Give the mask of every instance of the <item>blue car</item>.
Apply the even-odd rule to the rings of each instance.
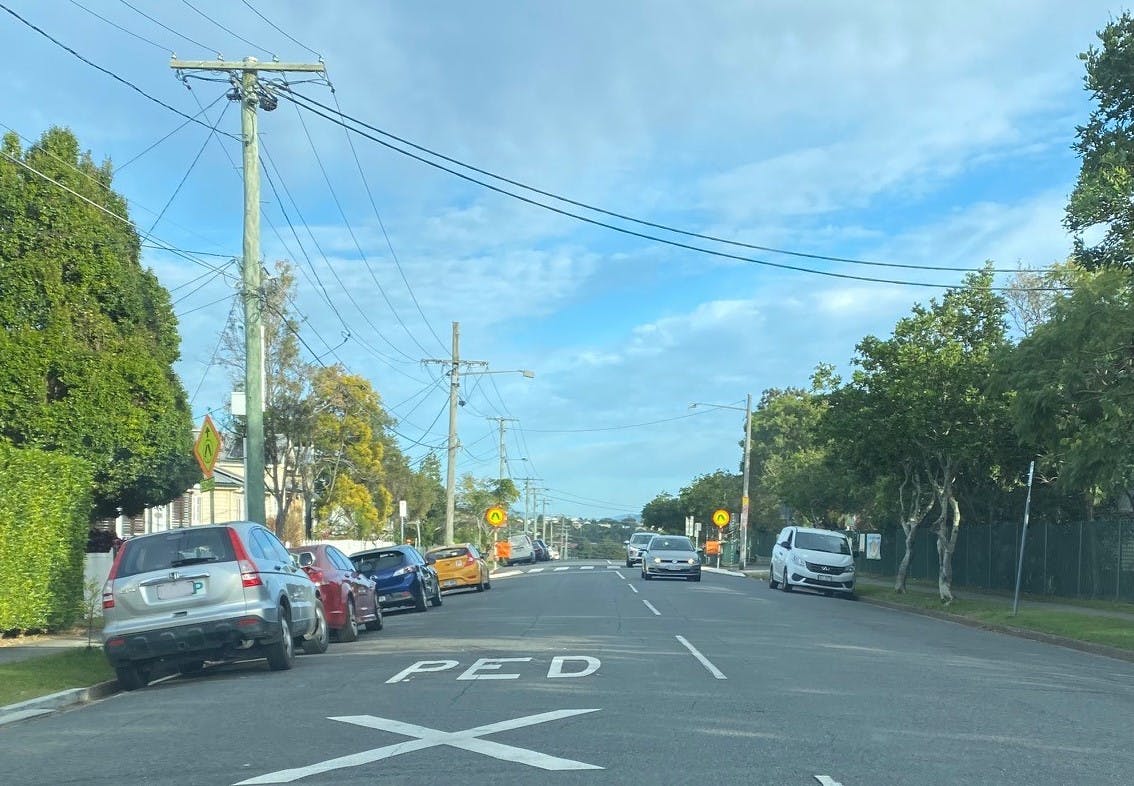
[[[358,572],[375,581],[379,605],[383,610],[409,606],[418,611],[427,611],[427,602],[435,606],[442,606],[441,590],[436,571],[412,545],[395,545],[356,552],[349,557]]]

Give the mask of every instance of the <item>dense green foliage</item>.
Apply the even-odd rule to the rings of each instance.
[[[80,613],[83,596],[83,555],[91,512],[91,470],[87,462],[61,454],[11,446],[0,440],[0,567],[0,631],[56,629],[72,624]]]
[[[112,190],[110,165],[96,166],[68,130],[52,129],[25,152],[13,134],[4,137],[0,165],[0,436],[12,443],[83,458],[93,467],[95,514],[101,516],[138,512],[147,506],[169,502],[200,477],[191,453],[192,425],[186,394],[172,367],[179,356],[179,336],[169,297],[152,272],[139,266],[139,237],[126,222],[126,202]],[[60,185],[99,205],[102,210],[63,189]],[[50,176],[58,185],[48,182],[31,170]]]

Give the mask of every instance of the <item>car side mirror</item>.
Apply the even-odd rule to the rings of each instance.
[[[629,545],[629,540],[625,540],[627,541],[624,541],[624,545]]]
[[[312,566],[315,562],[314,554],[310,552],[303,552],[298,555],[293,555],[293,558],[299,567],[307,567]]]
[[[791,546],[789,542],[784,542],[780,544],[779,545],[786,549],[791,550]]]

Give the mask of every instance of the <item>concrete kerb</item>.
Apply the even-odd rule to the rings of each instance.
[[[67,707],[91,702],[119,692],[120,688],[117,680],[109,680],[89,687],[81,688],[74,688],[35,698],[0,708],[0,726],[19,721],[51,713]]]

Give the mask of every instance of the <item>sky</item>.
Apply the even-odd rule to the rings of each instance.
[[[588,223],[482,186],[357,135],[286,98],[258,117],[267,176],[262,191],[262,252],[266,268],[283,258],[299,267],[296,306],[306,359],[367,377],[395,418],[402,447],[414,462],[448,445],[448,367],[421,361],[450,358],[454,322],[459,324],[461,358],[488,363],[461,369],[457,474],[496,478],[502,417],[507,475],[538,490],[541,512],[588,517],[634,515],[661,492],[677,493],[700,474],[740,468],[745,398],[773,388],[806,387],[817,364],[831,363],[845,376],[863,336],[889,336],[896,322],[991,260],[997,269],[1042,268],[1067,257],[1071,242],[1060,221],[1080,165],[1070,145],[1091,109],[1079,56],[1124,6],[1092,0],[967,0],[932,4],[893,0],[544,2],[293,2],[289,0],[0,0],[0,45],[5,51],[0,123],[31,142],[53,125],[71,128],[96,161],[109,159],[145,245],[142,261],[172,294],[183,342],[179,372],[197,420],[226,409],[232,387],[228,370],[215,362],[219,333],[236,300],[243,227],[238,110],[216,72],[195,72],[181,82],[169,59],[324,62],[327,80],[299,72],[288,77],[294,92],[390,135],[541,191],[642,221],[734,242],[705,240],[599,213],[497,181],[399,144],[402,149],[528,199],[636,234]],[[792,255],[782,251],[879,263],[871,265]]]

